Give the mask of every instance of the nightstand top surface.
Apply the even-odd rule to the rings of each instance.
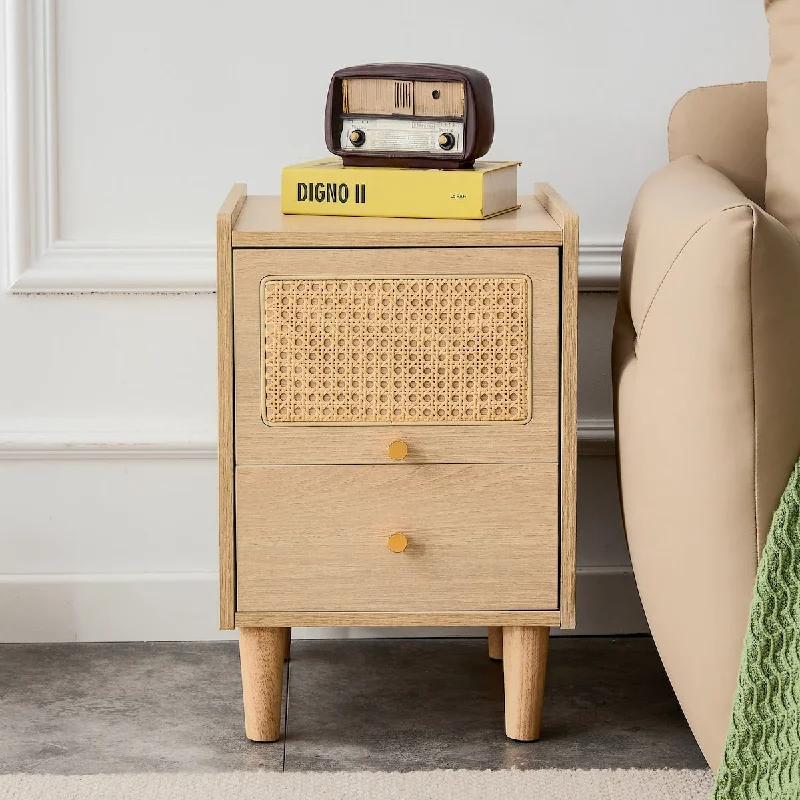
[[[280,198],[276,196],[257,196],[247,196],[232,232],[232,247],[424,247],[447,246],[562,246],[563,230],[534,196],[520,196],[521,208],[486,220],[466,220],[283,215],[280,210]]]

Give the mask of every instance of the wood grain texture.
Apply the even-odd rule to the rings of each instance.
[[[234,257],[236,380],[236,464],[381,464],[389,462],[388,446],[399,438],[409,446],[405,463],[558,462],[559,332],[559,282],[557,248],[450,248],[416,249],[394,248],[351,250],[306,249],[236,250]],[[296,425],[265,426],[262,417],[263,366],[260,285],[264,276],[477,275],[487,274],[525,275],[531,277],[532,420],[524,425],[518,422],[453,425]]]
[[[231,232],[245,202],[246,184],[235,184],[217,214],[217,321],[218,343],[218,417],[219,533],[220,629],[233,630],[235,609],[234,464],[234,397],[233,334],[233,282]]]
[[[560,611],[497,611],[481,610],[459,611],[409,612],[401,609],[385,612],[315,612],[299,611],[277,612],[236,612],[236,628],[280,626],[329,627],[389,626],[394,627],[413,627],[426,626],[449,627],[518,625],[558,626],[560,622]]]
[[[219,321],[228,320],[228,333],[220,323],[220,353],[230,353],[230,377],[233,372],[230,321],[233,317],[230,295],[231,247],[272,247],[276,250],[234,250],[237,374],[237,431],[233,426],[233,413],[228,414],[230,437],[250,421],[239,406],[240,329],[257,358],[246,357],[240,369],[260,371],[260,312],[257,285],[286,254],[287,275],[328,275],[332,264],[338,275],[476,274],[485,272],[508,273],[508,264],[528,259],[528,269],[515,270],[524,274],[550,276],[548,325],[551,348],[545,353],[552,379],[549,391],[534,397],[534,422],[519,427],[534,430],[538,400],[549,426],[527,441],[518,441],[502,432],[514,423],[472,427],[473,431],[491,431],[491,439],[470,441],[465,426],[453,426],[445,437],[413,439],[422,426],[389,426],[359,431],[369,434],[352,449],[354,428],[324,428],[326,445],[305,463],[391,464],[387,445],[401,437],[410,446],[406,461],[385,467],[385,471],[419,469],[422,463],[441,463],[459,470],[458,462],[543,462],[556,473],[555,463],[562,459],[560,573],[556,603],[505,604],[506,611],[491,604],[450,607],[438,597],[429,609],[418,610],[405,600],[421,582],[419,577],[391,606],[319,610],[296,604],[284,610],[264,607],[236,610],[233,523],[233,482],[224,490],[223,447],[223,359],[220,355],[220,549],[221,627],[281,628],[283,646],[289,626],[426,625],[482,625],[512,628],[574,627],[576,382],[578,217],[549,185],[538,184],[535,198],[523,198],[521,210],[483,221],[307,217],[280,215],[279,198],[246,198],[245,187],[235,187],[219,214],[218,239],[220,282]],[[269,451],[253,436],[250,464],[300,464],[315,440],[292,439]],[[257,309],[248,322],[240,324],[240,312],[251,298]],[[239,289],[252,278],[257,287],[240,298]],[[384,545],[389,532],[381,539],[386,556],[400,560],[410,553],[391,554]],[[260,426],[260,382],[258,374],[255,393]],[[273,511],[268,499],[261,499],[262,516]],[[237,456],[248,457],[247,448],[236,442]],[[225,523],[224,496],[229,496],[229,521]],[[511,250],[521,248],[525,255],[509,260]],[[466,262],[473,265],[471,273],[460,268]],[[556,565],[550,565],[550,577],[555,581]],[[309,265],[306,257],[312,253],[317,260]],[[347,250],[304,250],[341,247]],[[234,393],[229,384],[228,405]],[[236,272],[241,262],[245,274]]]
[[[535,197],[527,196],[520,197],[521,208],[486,220],[457,220],[283,215],[280,210],[280,198],[273,196],[249,196],[231,235],[234,248],[298,248],[321,247],[348,248],[377,247],[501,247],[530,246],[560,247],[563,242],[562,229]]]
[[[561,627],[570,630],[576,626],[575,579],[576,561],[576,533],[577,527],[576,508],[577,458],[577,338],[579,217],[549,184],[536,184],[536,196],[564,231],[561,265],[561,435],[560,450],[561,476],[561,578],[560,605],[562,614]]]
[[[414,81],[413,85],[414,103],[414,114],[418,116],[435,117],[464,117],[464,84],[459,81]],[[433,97],[434,91],[438,92],[438,98]]]
[[[490,659],[495,660],[502,660],[503,656],[503,628],[500,626],[488,626],[488,654]]]
[[[343,103],[343,112],[350,114],[372,114],[391,115],[396,113],[413,114],[414,104],[414,85],[413,81],[384,78],[353,78],[342,79]]]
[[[295,466],[236,467],[238,609],[243,612],[294,611],[426,611],[483,609],[505,610],[518,609],[557,610],[558,591],[558,477],[556,464],[496,465]],[[401,553],[392,553],[387,546],[388,535],[400,531],[408,537],[408,547]]]
[[[248,739],[258,742],[276,742],[280,737],[283,676],[284,629],[275,627],[263,628],[246,628],[239,631],[240,655],[245,723],[245,731]]]
[[[511,739],[521,741],[535,741],[540,737],[542,707],[546,674],[549,639],[549,629],[545,627],[507,626],[503,628],[503,659],[505,694],[505,715],[506,735]]]
[[[343,112],[348,114],[383,115],[399,114],[432,117],[462,117],[464,113],[464,84],[460,81],[413,81],[398,79],[372,78],[347,78],[342,81],[343,97]],[[434,91],[438,92],[438,97],[434,98]]]

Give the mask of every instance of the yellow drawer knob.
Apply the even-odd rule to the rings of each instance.
[[[403,533],[397,532],[390,536],[387,541],[387,545],[390,550],[395,553],[399,553],[404,551],[408,544],[408,539]]]
[[[405,459],[408,453],[408,446],[402,440],[398,440],[391,443],[388,448],[388,454],[390,458],[396,461],[400,461]]]

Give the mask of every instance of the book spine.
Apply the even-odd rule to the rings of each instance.
[[[282,173],[282,211],[286,214],[397,217],[451,218],[479,219],[483,218],[483,175],[479,173],[464,174],[459,171],[397,170],[385,170],[380,168],[330,169],[297,169],[287,168]]]

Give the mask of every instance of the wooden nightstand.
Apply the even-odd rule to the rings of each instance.
[[[577,295],[578,219],[564,201],[545,183],[517,211],[484,221],[468,221],[282,216],[278,197],[247,197],[245,185],[234,186],[218,215],[219,436],[221,629],[239,629],[247,737],[268,742],[279,738],[283,658],[288,656],[290,626],[490,626],[490,656],[504,659],[507,735],[514,740],[538,739],[550,626],[574,627]]]

